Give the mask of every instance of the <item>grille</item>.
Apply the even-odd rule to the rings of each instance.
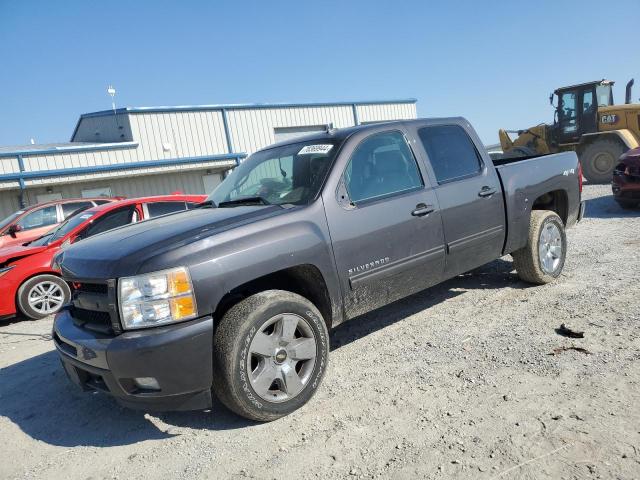
[[[108,291],[108,285],[104,284],[82,283],[74,284],[74,289],[81,292],[94,293],[102,294],[107,295]]]
[[[90,330],[102,333],[109,334],[113,333],[112,325],[110,316],[108,312],[95,311],[74,307],[72,306],[70,310],[71,315],[77,325]]]
[[[95,311],[72,307],[72,313],[73,317],[82,322],[104,324],[110,324],[110,316],[108,312]]]
[[[121,333],[118,316],[115,286],[115,281],[109,279],[103,283],[97,282],[84,282],[80,280],[76,281],[72,279],[67,279],[72,288],[72,295],[69,310],[69,312],[75,324],[79,327],[106,335],[112,335]]]

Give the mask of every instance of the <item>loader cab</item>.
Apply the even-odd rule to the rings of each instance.
[[[554,127],[558,144],[567,144],[578,143],[582,135],[589,133],[594,133],[598,131],[598,107],[613,105],[612,87],[614,82],[606,80],[592,82],[560,88],[554,91],[550,98],[553,106],[553,95],[557,97],[556,111]]]

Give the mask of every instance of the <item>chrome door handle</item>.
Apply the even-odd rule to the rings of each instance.
[[[418,204],[416,207],[411,213],[412,216],[417,216],[419,217],[427,215],[436,210],[433,206],[434,205],[429,205],[422,203]]]
[[[483,186],[480,191],[479,190],[478,196],[483,197],[489,197],[495,194],[497,189],[486,186]]]

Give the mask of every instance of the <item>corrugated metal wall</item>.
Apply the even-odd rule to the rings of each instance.
[[[360,105],[356,106],[360,123],[361,122],[373,122],[377,121],[411,119],[417,118],[416,105],[415,103],[403,103],[401,104],[388,104]]]
[[[240,108],[226,107],[231,147],[227,144],[221,107],[201,108],[179,108],[156,111],[136,111],[118,115],[118,121],[110,114],[85,116],[79,122],[73,140],[87,142],[127,141],[138,142],[137,147],[79,152],[60,152],[37,155],[25,155],[23,159],[25,171],[33,171],[95,166],[156,160],[206,156],[236,152],[251,153],[275,142],[275,129],[322,125],[331,123],[337,128],[353,126],[355,121],[352,105],[302,106]],[[35,199],[33,192],[45,185],[58,186],[63,184],[64,196],[74,196],[84,188],[98,187],[110,178],[114,194],[119,191],[117,185],[123,184],[123,195],[131,196],[165,192],[161,179],[170,176],[161,174],[172,171],[175,178],[193,175],[200,177],[199,189],[194,191],[178,186],[172,188],[195,194],[202,190],[201,179],[203,169],[210,169],[214,172],[233,167],[234,161],[205,162],[180,166],[137,169],[110,173],[60,177],[26,181],[29,198]],[[365,122],[416,118],[416,103],[365,104],[356,106],[359,122]],[[12,211],[17,205],[17,183],[0,183],[0,212]],[[0,158],[0,174],[19,172],[17,158]],[[2,190],[11,190],[6,195]]]
[[[105,187],[111,188],[112,194],[116,196],[125,196],[129,198],[154,195],[169,194],[175,191],[194,194],[203,194],[211,192],[205,192],[203,176],[207,175],[207,170],[184,171],[179,174],[163,174],[123,178],[119,177],[108,180],[65,184],[47,187],[38,187],[30,188],[26,191],[25,198],[28,204],[36,203],[38,195],[49,193],[61,193],[63,198],[74,198],[81,197],[83,190]],[[20,208],[18,190],[0,192],[0,220]]]
[[[137,150],[137,154],[143,159],[164,159],[201,156],[228,153],[225,136],[221,111],[176,111],[174,112],[146,113],[134,113],[130,115],[133,137],[140,145]]]
[[[355,125],[351,106],[336,106],[334,107],[306,107],[232,110],[228,111],[228,120],[233,147],[238,152],[244,152],[251,153],[275,142],[274,128],[321,125],[332,123],[337,129]]]

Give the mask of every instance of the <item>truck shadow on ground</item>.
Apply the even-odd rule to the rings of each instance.
[[[614,200],[613,195],[604,196],[585,200],[585,218],[600,218],[604,219],[611,218],[623,218],[627,217],[631,218],[640,216],[640,207],[636,207],[635,209],[624,209]]]
[[[464,294],[466,290],[511,288],[522,289],[531,286],[520,280],[514,270],[512,262],[502,259],[498,259],[473,271],[460,275],[442,283],[344,323],[334,329],[331,335],[331,349],[334,350],[393,324],[408,317],[445,301]]]
[[[216,430],[243,429],[257,424],[232,414],[216,401],[210,412],[177,412],[147,415],[143,412],[126,409],[119,406],[109,397],[99,394],[82,393],[68,381],[54,350],[0,369],[0,415],[8,419],[30,437],[48,444],[67,447],[82,446],[102,447],[127,445],[146,440],[161,440],[180,435],[183,428]],[[337,349],[420,311],[459,295],[470,289],[527,288],[526,284],[518,280],[509,261],[497,260],[470,273],[459,276],[442,284],[355,319],[336,328],[331,335],[332,349]],[[42,341],[51,341],[41,334]]]

